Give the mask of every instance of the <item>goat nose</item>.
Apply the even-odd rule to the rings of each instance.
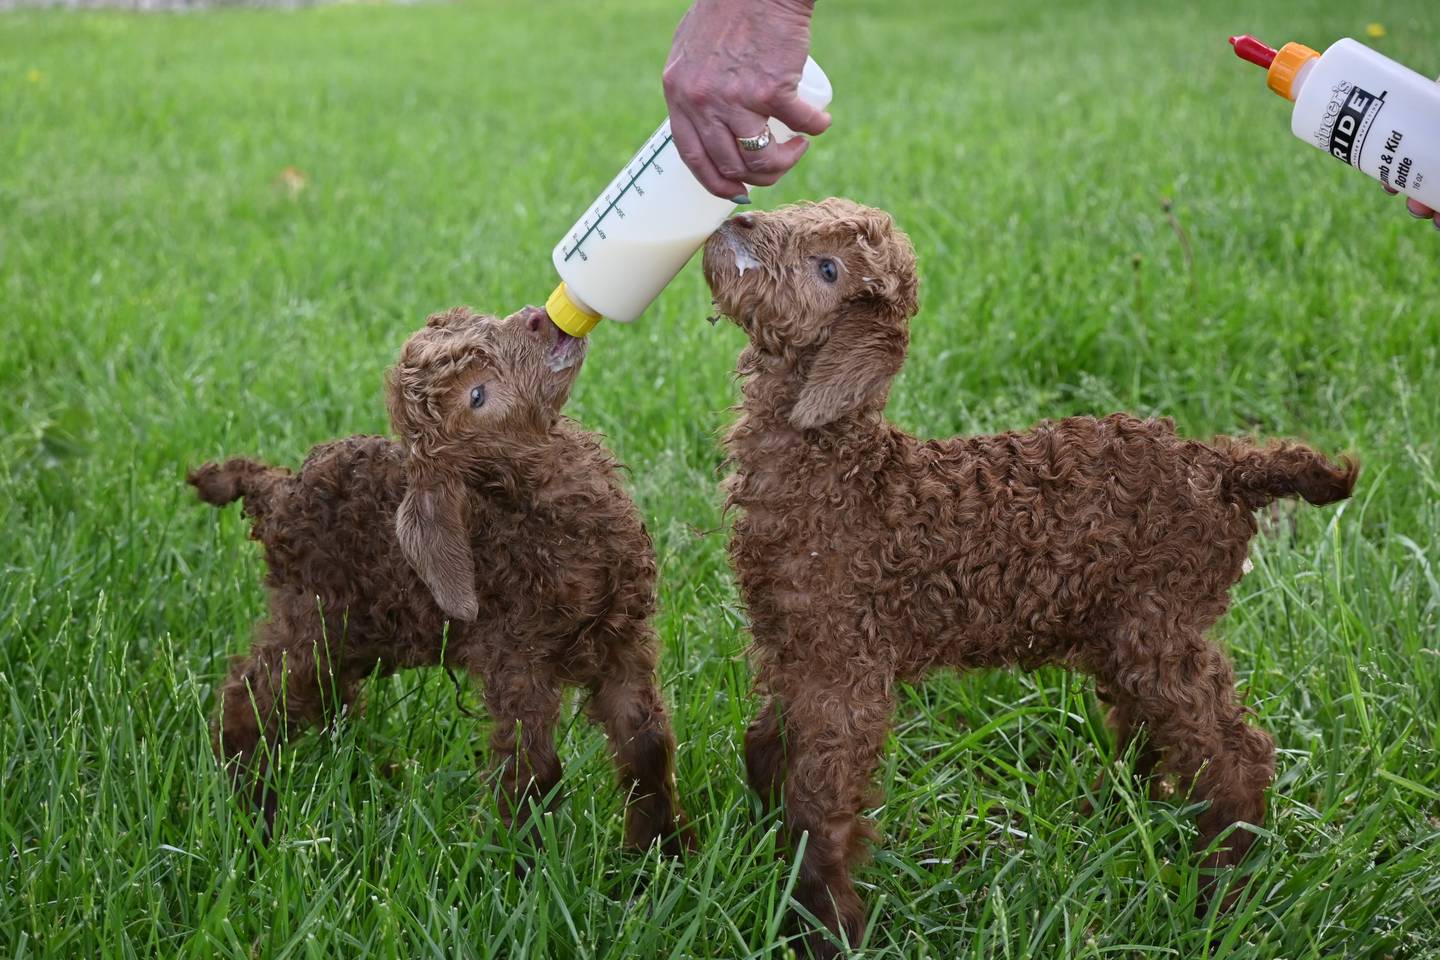
[[[747,230],[753,229],[757,223],[754,215],[747,213],[742,213],[731,218],[731,222],[740,228]]]

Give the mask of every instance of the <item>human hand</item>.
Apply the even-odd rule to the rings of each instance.
[[[1438,214],[1424,204],[1417,200],[1407,200],[1405,202],[1405,209],[1410,210],[1410,216],[1416,217],[1417,220],[1433,219],[1436,224],[1436,229],[1440,231],[1440,214]],[[1392,189],[1390,193],[1396,193]]]
[[[1440,229],[1440,213],[1419,201],[1412,198],[1407,198],[1406,205],[1408,212],[1417,219],[1434,219],[1436,229]],[[1399,192],[1386,186],[1386,191],[1393,195]]]
[[[679,155],[707,190],[718,196],[748,202],[747,184],[770,186],[799,161],[809,144],[802,136],[755,151],[741,151],[736,138],[758,136],[772,117],[798,133],[819,134],[829,128],[829,114],[804,102],[795,94],[809,49],[813,0],[696,0],[678,27],[663,77],[672,133]]]

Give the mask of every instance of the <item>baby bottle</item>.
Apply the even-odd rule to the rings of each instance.
[[[1371,176],[1389,188],[1440,209],[1440,85],[1352,39],[1340,39],[1322,54],[1299,43],[1289,43],[1277,51],[1248,35],[1230,38],[1238,57],[1266,68],[1268,87],[1295,103],[1291,121],[1294,135]]]
[[[586,336],[603,316],[626,323],[636,319],[737,205],[732,200],[716,197],[702,186],[680,159],[672,138],[670,120],[666,119],[554,248],[552,259],[561,281],[546,302],[546,311],[558,327],[575,337]],[[807,59],[796,94],[807,103],[823,110],[833,97],[829,80],[813,59]],[[773,143],[784,143],[795,134],[779,120],[768,121]]]

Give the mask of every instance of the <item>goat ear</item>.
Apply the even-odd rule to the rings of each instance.
[[[438,605],[450,618],[467,621],[474,620],[478,614],[473,553],[471,548],[468,499],[463,481],[458,478],[438,476],[431,470],[407,467],[410,482],[395,519],[396,534],[401,549],[412,567],[430,589]]]
[[[802,429],[822,426],[847,413],[876,402],[883,404],[890,382],[903,366],[908,340],[908,331],[903,317],[883,303],[875,303],[840,319],[812,364],[808,376],[790,415],[791,424]]]

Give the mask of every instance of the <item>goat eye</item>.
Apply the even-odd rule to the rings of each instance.
[[[485,387],[482,385],[476,385],[471,390],[469,396],[470,405],[471,409],[478,409],[484,404],[486,397]]]
[[[838,266],[835,260],[827,258],[820,260],[818,264],[818,271],[821,278],[827,283],[835,283],[838,278]]]

